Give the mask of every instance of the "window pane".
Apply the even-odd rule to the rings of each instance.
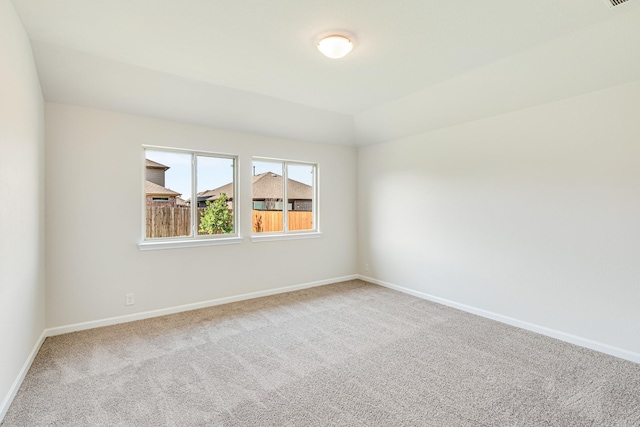
[[[191,154],[172,152],[145,150],[146,163],[145,168],[146,228],[146,238],[160,238],[184,236],[191,236],[191,211],[188,199],[191,193]]]
[[[314,188],[313,187],[315,181],[314,177],[315,169],[314,165],[287,164],[287,175],[288,179],[287,186],[287,197],[290,211],[288,213],[288,231],[311,230],[315,228],[313,222],[314,218],[313,207]]]
[[[196,161],[198,228],[198,235],[219,234],[229,234],[234,233],[233,213],[234,183],[234,160],[230,159],[207,156],[197,156]]]
[[[253,161],[252,194],[254,210],[252,214],[253,218],[253,233],[272,232],[281,232],[284,230],[283,223],[283,162]]]

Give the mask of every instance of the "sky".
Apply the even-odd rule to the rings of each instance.
[[[191,154],[177,152],[145,150],[146,158],[170,167],[165,174],[165,187],[177,192],[181,193],[181,199],[191,199]],[[233,180],[233,159],[198,156],[197,161],[198,165],[197,172],[197,192],[214,189],[229,183]],[[312,167],[308,165],[290,165],[288,169],[289,178],[312,186]],[[272,172],[282,175],[282,163],[274,162],[254,161],[255,175],[265,172]]]

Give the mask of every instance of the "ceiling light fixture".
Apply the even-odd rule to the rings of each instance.
[[[344,36],[340,35],[331,35],[321,39],[318,43],[317,47],[320,52],[329,58],[334,59],[342,58],[346,55],[353,49],[353,45],[352,41],[348,38]]]

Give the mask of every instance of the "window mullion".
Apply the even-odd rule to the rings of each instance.
[[[235,158],[232,163],[233,173],[233,191],[230,197],[233,197],[233,232],[236,236],[240,234],[239,221],[238,222],[239,214],[238,216],[239,205],[237,196],[239,191],[238,171],[238,167]]]
[[[283,230],[285,233],[289,232],[288,215],[288,177],[287,162],[283,162]]]
[[[194,153],[192,153],[191,168],[191,174],[192,192],[191,201],[192,199],[191,208],[191,222],[192,226],[191,229],[192,237],[195,238],[198,236],[197,231],[197,217],[198,211],[197,188],[197,155]]]

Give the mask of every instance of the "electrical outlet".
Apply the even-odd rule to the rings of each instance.
[[[130,294],[126,294],[125,301],[125,305],[133,305],[134,303],[134,294],[132,293]]]
[[[365,272],[369,272],[369,265],[370,264],[366,263],[364,265],[364,270]]]

